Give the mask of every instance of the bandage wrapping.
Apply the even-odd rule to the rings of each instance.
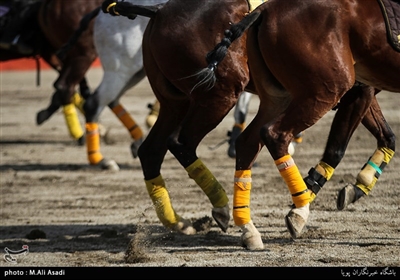
[[[315,166],[315,170],[320,174],[328,181],[332,178],[333,173],[335,172],[335,168],[334,168],[328,164],[322,161],[321,161]],[[313,192],[310,192],[310,203],[314,201],[317,196],[317,194]],[[320,187],[322,188],[322,183]]]
[[[112,108],[112,110],[122,123],[128,130],[130,133],[131,137],[135,140],[137,140],[143,137],[143,133],[141,129],[133,119],[127,112],[123,107],[121,104],[118,105]]]
[[[83,136],[84,132],[80,124],[80,123],[75,106],[73,103],[63,106],[63,111],[66,123],[69,130],[70,136],[77,140]]]
[[[233,207],[233,217],[235,225],[240,226],[248,223],[251,221],[250,200],[251,191],[252,183],[251,174],[251,170],[239,170],[235,172],[234,184]]]
[[[100,137],[97,123],[86,123],[86,135],[87,149],[88,157],[90,164],[95,165],[99,163],[103,158],[103,157],[100,151]]]
[[[75,93],[72,98],[72,102],[79,111],[84,115],[84,111],[83,108],[85,101],[81,96],[79,93]]]
[[[328,182],[331,178],[333,174],[335,169],[326,163],[322,161],[320,161],[316,166],[315,168],[318,173],[319,173],[324,177],[325,177]]]
[[[166,188],[164,180],[160,174],[159,176],[151,180],[145,180],[146,188],[155,208],[157,216],[164,226],[171,228],[180,221],[180,216],[176,214],[176,213],[172,206],[167,188]]]
[[[290,192],[292,196],[292,200],[296,207],[297,208],[307,205],[310,201],[310,193],[298,169],[290,155],[285,155],[285,156],[275,161],[275,163],[282,177],[286,183]]]
[[[226,206],[229,201],[225,191],[221,185],[206,166],[202,162],[199,158],[197,160],[186,168],[185,168],[190,178],[194,180],[200,187],[207,196],[214,207],[218,207],[218,208]]]
[[[364,193],[368,195],[376,183],[379,178],[385,167],[390,161],[393,157],[395,152],[388,148],[382,147],[377,149],[364,166],[360,172],[357,176],[357,181],[356,186],[360,188]]]

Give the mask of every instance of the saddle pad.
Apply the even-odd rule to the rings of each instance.
[[[396,51],[400,52],[400,0],[378,0],[385,20],[387,33],[388,35],[388,40],[390,44]]]
[[[263,3],[269,1],[267,0],[248,0],[250,8],[250,12],[254,10],[256,8]]]

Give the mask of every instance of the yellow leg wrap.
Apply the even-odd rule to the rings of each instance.
[[[249,223],[251,220],[250,202],[250,198],[252,183],[251,174],[251,170],[239,170],[235,172],[234,184],[233,207],[233,218],[236,226],[240,226]]]
[[[218,208],[226,206],[229,200],[224,189],[208,169],[202,162],[199,158],[196,161],[186,168],[186,172],[187,171],[190,178],[194,180],[208,197],[213,206]]]
[[[97,123],[86,123],[86,135],[87,151],[88,157],[90,164],[95,165],[99,163],[103,158],[102,154],[100,152],[100,137]]]
[[[70,104],[63,106],[63,111],[64,115],[70,135],[75,139],[79,139],[83,136],[84,132],[80,124],[80,123],[74,104]]]
[[[164,226],[171,228],[181,219],[179,215],[177,215],[172,206],[169,195],[168,191],[166,188],[165,183],[161,175],[151,180],[145,180],[146,187],[149,195],[151,198],[156,211],[158,217]]]
[[[360,172],[357,177],[357,181],[356,185],[366,194],[368,195],[376,183],[384,168],[390,161],[393,157],[395,152],[389,148],[381,147],[376,150],[365,165]]]
[[[128,130],[131,136],[134,140],[137,140],[143,137],[143,133],[141,129],[126,110],[124,109],[122,105],[118,105],[114,107],[113,106],[112,110],[122,123]]]
[[[321,161],[315,166],[315,170],[324,177],[328,181],[330,180],[333,174],[335,169],[326,163],[322,161]],[[310,194],[310,203],[314,201],[316,197],[316,195],[315,193],[311,191]]]
[[[310,193],[297,167],[294,162],[294,161],[290,155],[285,155],[285,156],[275,161],[275,163],[282,177],[286,183],[290,192],[292,196],[292,200],[296,207],[297,208],[304,206],[308,204],[310,200]]]
[[[84,115],[84,111],[83,108],[85,101],[79,93],[75,93],[72,98],[72,102],[79,111]]]

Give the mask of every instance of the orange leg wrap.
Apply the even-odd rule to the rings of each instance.
[[[234,184],[233,207],[233,218],[236,226],[240,226],[248,223],[251,221],[250,200],[250,195],[252,183],[251,174],[251,170],[239,170],[235,172]]]
[[[275,163],[282,177],[286,183],[290,192],[292,196],[292,200],[296,207],[297,208],[307,205],[310,201],[310,193],[294,161],[290,155],[285,155],[285,156],[275,161]]]
[[[97,123],[86,123],[86,135],[87,151],[88,157],[90,164],[95,165],[99,163],[103,158],[102,154],[100,152],[100,137]]]
[[[143,137],[143,133],[141,129],[126,110],[125,110],[123,106],[119,104],[119,105],[116,106],[112,108],[112,110],[122,123],[128,130],[131,136],[134,140],[137,140]]]

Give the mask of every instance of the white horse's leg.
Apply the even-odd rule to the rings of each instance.
[[[236,158],[235,142],[237,138],[244,129],[245,127],[245,120],[248,112],[249,104],[251,97],[252,94],[248,92],[244,91],[240,95],[234,109],[234,117],[235,123],[230,134],[229,144],[228,151],[228,156],[232,158]]]

